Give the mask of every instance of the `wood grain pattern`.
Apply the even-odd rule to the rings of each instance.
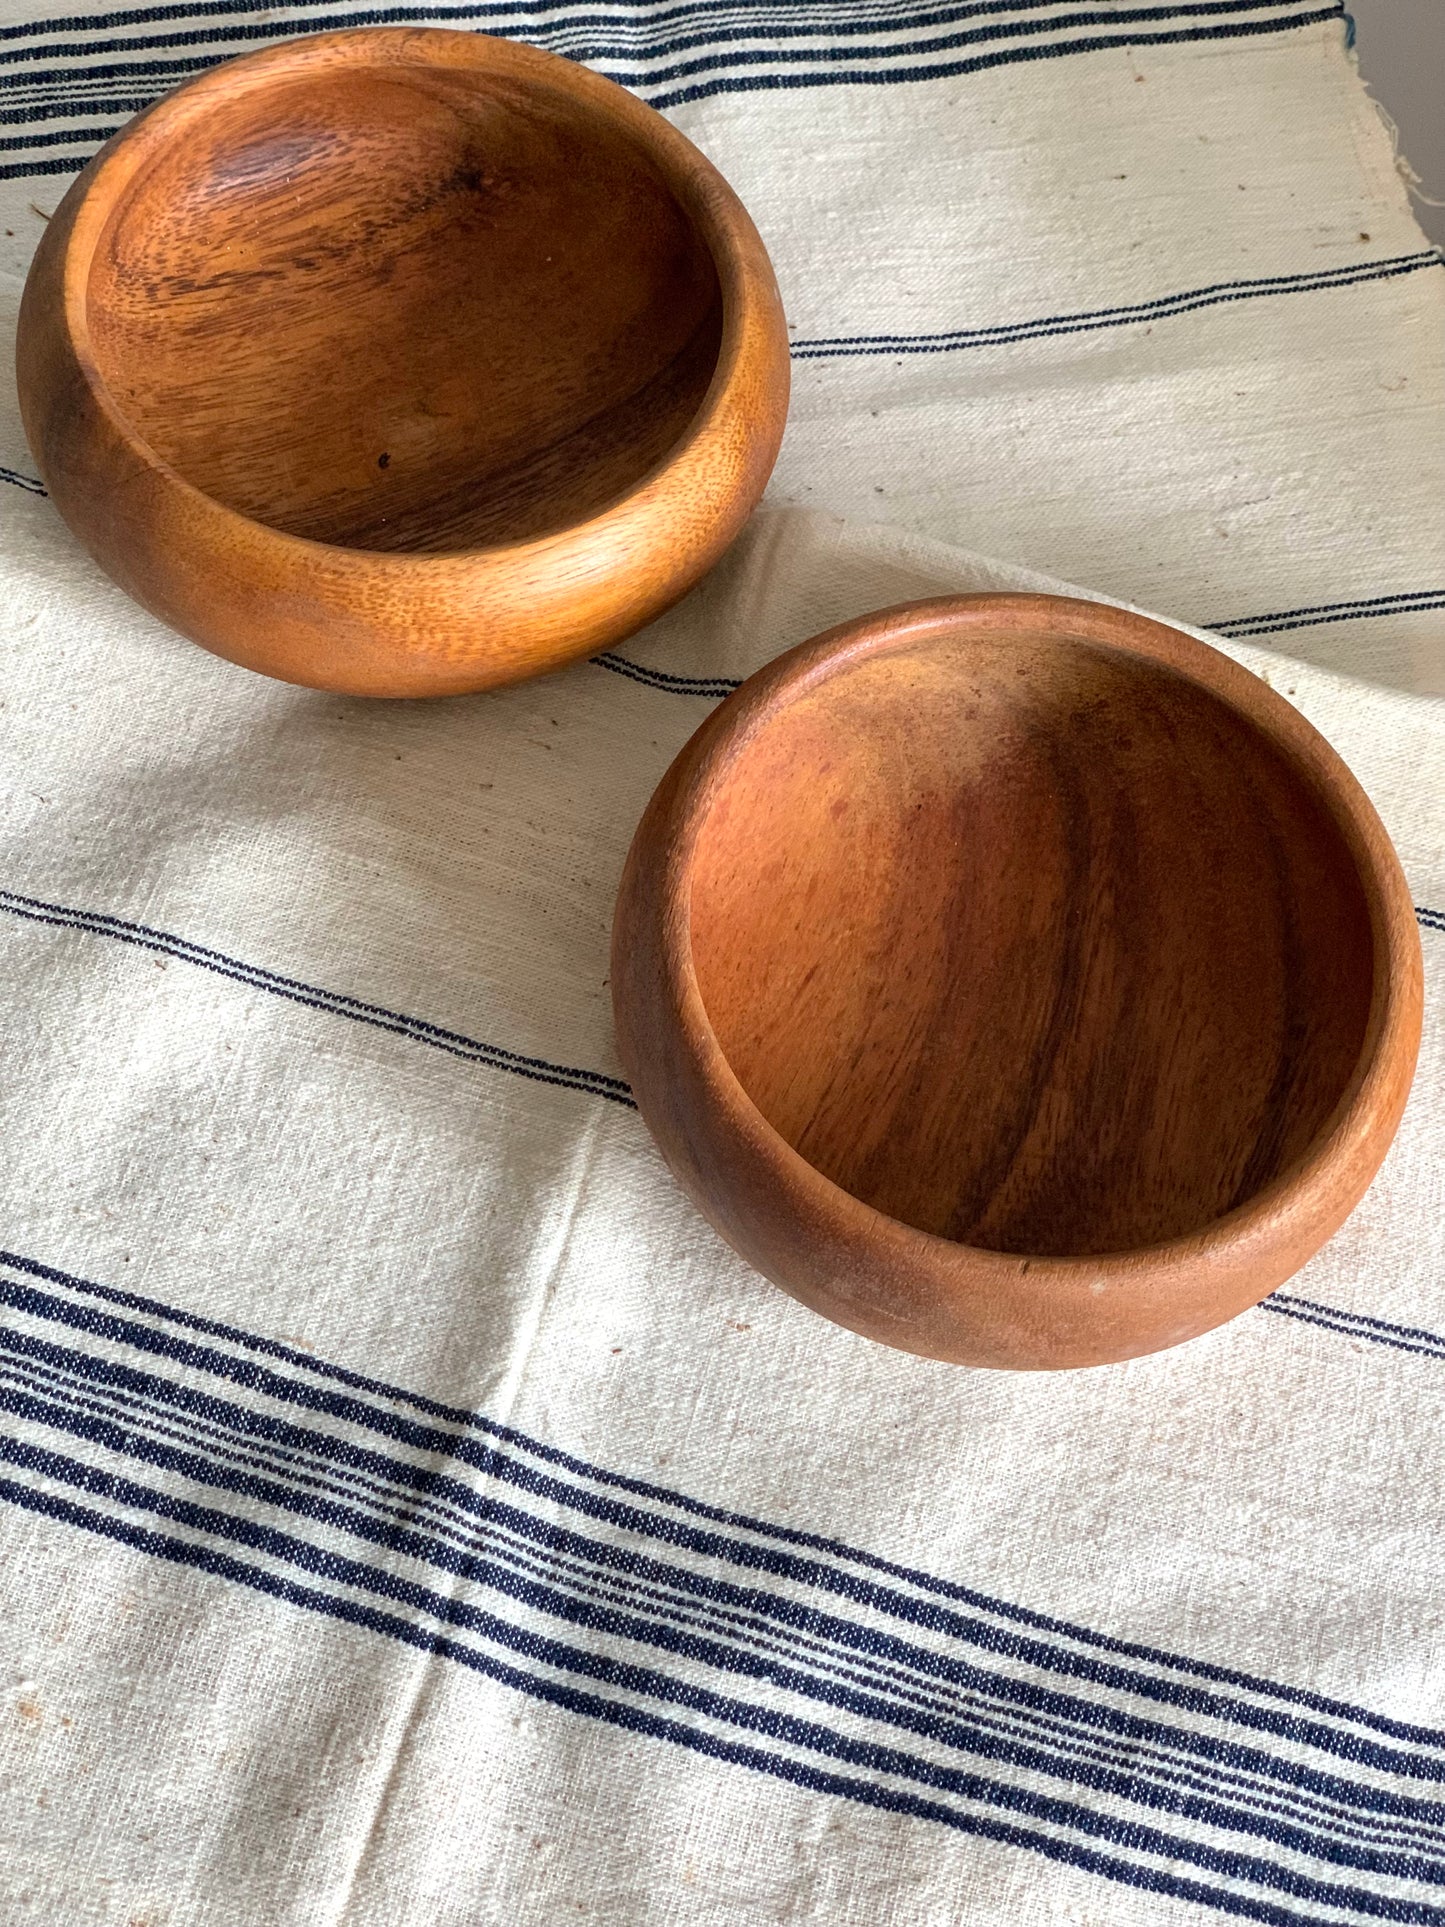
[[[309,38],[226,64],[189,84],[123,129],[66,194],[36,257],[23,302],[17,361],[27,435],[59,510],[117,581],[172,624],[223,655],[290,680],[362,693],[412,695],[475,689],[538,672],[617,640],[673,602],[722,554],[759,497],[779,447],[789,391],[786,331],[770,265],[747,214],[715,169],[668,123],[611,82],[551,55],[472,33],[368,28]]]
[[[763,671],[717,711],[675,763],[640,827],[619,898],[612,965],[619,1038],[642,1112],[678,1175],[713,1222],[759,1269],[830,1317],[905,1348],[975,1364],[1072,1365],[1125,1357],[1189,1337],[1258,1300],[1301,1265],[1356,1204],[1393,1135],[1413,1069],[1421,1019],[1419,940],[1400,867],[1368,802],[1336,755],[1288,704],[1220,653],[1160,625],[1095,604],[1007,595],[918,605],[836,630]]]

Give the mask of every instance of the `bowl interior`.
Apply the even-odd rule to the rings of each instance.
[[[697,836],[691,895],[691,954],[714,1034],[748,1096],[786,1141],[832,1181],[896,1220],[976,1247],[1043,1256],[1121,1252],[1191,1233],[1247,1200],[1300,1158],[1346,1091],[1360,1058],[1371,1008],[1374,946],[1365,888],[1342,835],[1300,772],[1258,728],[1200,685],[1149,659],[1056,634],[920,640],[860,658],[780,706],[741,748]]]
[[[655,165],[632,137],[597,108],[559,90],[455,68],[390,62],[281,75],[216,101],[140,166],[109,217],[88,274],[87,321],[95,360],[123,412],[156,452],[205,493],[265,524],[313,539],[368,550],[451,551],[539,536],[590,517],[635,485],[679,440],[697,413],[718,362],[723,300],[711,252]]]

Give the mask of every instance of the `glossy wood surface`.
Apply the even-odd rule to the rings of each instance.
[[[670,124],[614,84],[550,54],[473,33],[378,28],[312,37],[217,67],[136,119],[74,183],[51,222],[26,287],[17,352],[23,413],[37,461],[60,511],[117,581],[176,627],[227,657],[290,680],[362,693],[412,695],[476,689],[543,670],[617,640],[676,600],[721,555],[759,498],[779,446],[789,392],[786,330],[770,265],[747,213],[712,166]]]
[[[1419,940],[1400,868],[1370,805],[1334,752],[1287,703],[1220,653],[1160,625],[1098,605],[1040,597],[987,597],[918,605],[836,630],[760,673],[715,713],[674,764],[639,828],[619,898],[612,965],[619,1040],[640,1106],[664,1153],[707,1216],[762,1271],[824,1313],[877,1339],[943,1358],[990,1365],[1067,1366],[1118,1359],[1186,1339],[1255,1302],[1296,1270],[1354,1208],[1393,1136],[1413,1070],[1421,1020]]]

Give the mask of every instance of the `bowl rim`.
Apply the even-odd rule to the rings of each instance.
[[[417,582],[481,559],[526,561],[579,541],[625,540],[633,515],[663,477],[718,435],[733,382],[758,351],[758,338],[767,328],[756,288],[754,251],[767,260],[749,214],[725,178],[683,133],[616,81],[548,51],[483,31],[390,25],[349,27],[298,37],[223,61],[182,83],[136,115],[101,147],[71,186],[80,201],[64,245],[61,286],[64,322],[75,363],[106,426],[165,487],[200,510],[221,534],[226,530],[300,559],[324,557],[329,569]],[[338,71],[356,67],[451,67],[561,95],[621,129],[655,166],[707,248],[718,278],[723,320],[716,361],[707,389],[681,437],[622,493],[588,518],[521,540],[434,551],[364,549],[296,535],[211,495],[158,453],[118,401],[95,355],[88,318],[89,281],[97,245],[133,181],[206,110],[215,93],[252,92],[315,69]]]
[[[705,1091],[717,1125],[807,1218],[822,1246],[916,1261],[937,1280],[1016,1287],[1025,1272],[1031,1297],[1058,1288],[1134,1286],[1204,1270],[1232,1286],[1233,1297],[1179,1335],[1194,1335],[1256,1302],[1289,1272],[1250,1292],[1237,1282],[1306,1224],[1319,1233],[1291,1271],[1338,1228],[1370,1183],[1398,1124],[1419,1049],[1424,968],[1411,895],[1390,839],[1366,793],[1333,747],[1283,695],[1223,651],[1154,618],[1112,603],[1025,592],[949,595],[900,604],[843,623],[775,659],[734,690],[685,745],[654,798],[665,843],[656,879],[660,917],[651,933],[672,1026],[669,1040],[685,1077]],[[692,961],[692,864],[704,826],[742,753],[792,702],[863,658],[919,641],[964,639],[972,632],[998,633],[1001,625],[1120,650],[1173,669],[1219,699],[1267,737],[1317,796],[1345,842],[1363,887],[1374,946],[1372,990],[1364,1035],[1350,1080],[1307,1148],[1267,1185],[1227,1213],[1160,1243],[1089,1255],[1037,1255],[964,1244],[894,1219],[828,1178],[792,1147],[758,1109],[738,1079],[711,1025]],[[901,1335],[890,1342],[925,1350]]]

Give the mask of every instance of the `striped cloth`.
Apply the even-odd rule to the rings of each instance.
[[[768,505],[715,576],[648,633],[544,683],[445,704],[360,703],[265,682],[176,640],[96,575],[51,512],[6,394],[0,407],[0,923],[6,1075],[0,1098],[0,1923],[44,1927],[700,1927],[815,1922],[834,1927],[1149,1927],[1200,1920],[1445,1923],[1445,1478],[1435,1446],[1445,1391],[1445,718],[1444,273],[1415,226],[1335,4],[1094,0],[529,0],[369,9],[200,0],[62,17],[0,0],[0,229],[8,322],[40,224],[87,150],[155,93],[224,54],[345,20],[446,22],[525,37],[606,70],[669,112],[730,174],[774,250],[795,342],[795,409]],[[1415,889],[1427,975],[1426,1047],[1402,1133],[1372,1193],[1332,1245],[1268,1304],[1186,1348],[1109,1370],[1041,1377],[963,1371],[888,1352],[806,1314],[722,1249],[662,1170],[614,1058],[605,976],[611,897],[633,825],[671,755],[742,675],[827,623],[913,594],[1068,583],[1213,630],[1326,731],[1375,797]]]

